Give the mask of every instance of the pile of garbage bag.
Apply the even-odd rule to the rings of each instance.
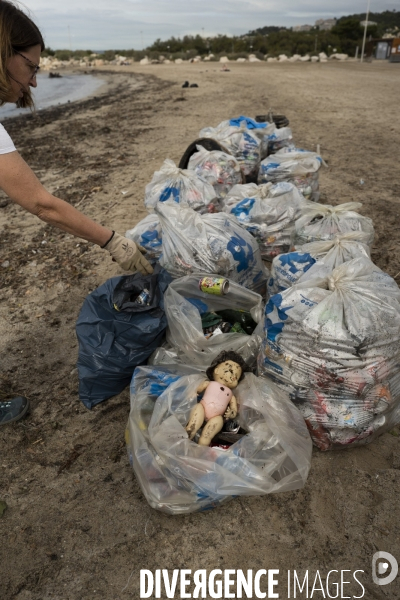
[[[234,156],[220,151],[207,151],[204,147],[199,145],[196,153],[192,155],[189,161],[188,169],[193,171],[201,178],[213,186],[216,198],[220,199],[225,198],[231,188],[236,185],[243,182],[243,177],[239,163]]]
[[[306,199],[313,201],[318,201],[319,197],[319,170],[323,160],[316,153],[303,151],[296,148],[291,149],[285,148],[274,154],[269,153],[269,156],[261,161],[257,180],[259,184],[271,182],[274,183],[286,181],[292,183],[296,186]],[[284,130],[276,130],[280,132]]]
[[[394,279],[383,272],[366,257],[357,257],[335,268],[328,277],[299,283],[270,298],[265,310],[265,335],[258,361],[258,374],[272,379],[290,394],[291,399],[303,414],[315,445],[324,450],[369,442],[377,435],[391,428],[400,421],[400,291]]]
[[[356,231],[338,235],[329,240],[309,243],[298,247],[292,252],[281,254],[273,259],[271,266],[271,273],[268,283],[268,292],[270,296],[279,293],[292,286],[310,279],[323,278],[329,275],[338,266],[362,255],[370,259],[369,234],[361,231]]]
[[[362,231],[368,234],[366,243],[371,247],[374,237],[374,227],[371,219],[361,215],[356,212],[363,204],[356,202],[350,202],[334,206],[319,204],[309,204],[301,209],[301,216],[295,223],[294,237],[293,242],[295,246],[301,246],[306,243],[331,239],[339,234],[349,232]]]
[[[202,215],[191,209],[180,206],[170,201],[165,203],[159,203],[155,210],[160,220],[162,232],[163,252],[159,263],[175,278],[197,272],[205,274],[213,273],[226,277],[250,289],[263,292],[265,288],[268,273],[262,262],[259,245],[251,234],[247,232],[233,216],[224,213],[208,214]]]
[[[229,121],[224,121],[215,128],[209,127],[202,129],[198,136],[202,138],[211,138],[217,141],[231,154],[237,159],[240,165],[243,175],[247,177],[256,177],[261,157],[261,140],[253,131],[247,128],[246,122],[242,122],[239,126],[232,126]]]
[[[222,350],[235,350],[250,365],[255,366],[263,332],[263,301],[260,295],[230,280],[225,280],[225,292],[220,295],[203,291],[208,289],[207,284],[222,281],[218,275],[211,275],[206,278],[200,273],[176,279],[170,284],[164,295],[165,310],[168,323],[166,338],[170,348],[176,351],[178,355],[175,360],[196,366],[206,368]]]
[[[200,177],[191,170],[179,169],[172,160],[166,158],[160,170],[155,172],[151,182],[146,186],[145,193],[144,203],[149,212],[153,211],[159,203],[167,202],[170,199],[184,207],[188,207],[201,212],[214,211],[213,202],[216,196],[214,189],[210,183]]]
[[[136,226],[125,233],[125,237],[132,240],[137,244],[146,249],[146,258],[149,260],[159,258],[162,252],[162,235],[160,222],[158,217],[155,213],[151,213],[142,219]]]
[[[234,186],[224,200],[222,206],[224,212],[234,215],[238,220],[257,240],[263,260],[271,261],[273,257],[281,253],[286,252],[291,248],[295,220],[301,215],[301,208],[306,206],[307,202],[295,186],[284,182],[285,183],[257,185],[253,183]]]
[[[311,441],[301,414],[288,399],[287,395],[271,382],[247,373],[235,390],[238,403],[240,425],[247,433],[228,448],[201,446],[190,440],[185,428],[191,409],[198,402],[197,389],[205,375],[197,374],[188,375],[184,366],[166,367],[137,367],[131,386],[131,407],[126,436],[129,456],[138,482],[150,506],[168,514],[175,515],[207,510],[215,507],[237,496],[261,495],[298,489],[304,486],[309,472],[311,457]]]

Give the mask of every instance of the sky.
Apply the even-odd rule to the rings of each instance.
[[[165,40],[173,36],[178,37],[198,34],[208,38],[217,34],[242,35],[251,30],[268,25],[288,27],[303,24],[313,25],[317,19],[337,17],[366,11],[368,0],[281,0],[61,0],[25,0],[19,6],[27,8],[44,35],[46,45],[54,49],[86,49],[97,50],[134,48],[138,50],[150,45],[158,38]],[[370,11],[399,10],[399,0],[370,0]]]

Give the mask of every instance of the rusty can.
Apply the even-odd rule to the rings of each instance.
[[[199,289],[204,292],[209,294],[218,295],[224,295],[228,292],[229,288],[229,281],[223,278],[203,277],[199,282]]]

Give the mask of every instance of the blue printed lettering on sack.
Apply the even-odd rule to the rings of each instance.
[[[288,316],[286,312],[294,307],[291,306],[282,309],[282,303],[283,299],[281,294],[276,294],[270,298],[265,309],[265,318],[264,327],[266,334],[267,340],[275,346],[276,345],[277,337],[282,331]]]
[[[238,236],[233,236],[228,243],[227,248],[231,253],[234,259],[238,261],[237,270],[238,273],[247,269],[254,263],[254,254],[251,245],[242,238]]]
[[[159,236],[159,232],[155,229],[156,230],[150,230],[146,231],[141,234],[140,243],[143,246],[147,248],[156,248],[162,244],[162,240]]]
[[[307,298],[301,294],[300,295],[302,299],[300,302],[303,304],[308,305],[306,306],[312,307],[317,305],[317,302],[314,301]]]
[[[164,202],[168,200],[171,196],[175,202],[179,203],[180,199],[180,189],[176,187],[172,186],[169,186],[164,189],[159,198],[160,202]]]
[[[243,136],[245,141],[250,145],[246,147],[252,146],[250,147],[257,147],[258,145],[258,141],[252,137],[252,136],[245,132],[243,132]]]
[[[245,198],[239,202],[236,206],[232,208],[231,213],[236,216],[239,221],[245,222],[250,220],[249,214],[255,203],[255,198]]]
[[[283,267],[287,266],[289,268],[280,271],[283,272],[288,276],[288,271],[294,274],[300,272],[305,273],[316,261],[309,253],[293,252],[283,254],[278,257],[278,262],[280,262]]]

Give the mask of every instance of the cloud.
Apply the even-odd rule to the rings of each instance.
[[[223,0],[212,0],[112,0],[72,0],[62,3],[51,0],[30,0],[29,7],[32,16],[44,33],[46,44],[54,48],[68,48],[71,40],[72,48],[88,48],[100,50],[110,48],[139,48],[149,45],[158,38],[164,39],[198,33],[205,36],[212,36],[218,33],[232,35],[240,35],[263,25],[291,26],[306,23],[313,24],[318,18],[338,17],[351,13],[363,13],[366,9],[367,0],[354,0],[350,8],[347,0],[325,0],[322,7],[320,0]],[[371,13],[398,8],[398,2],[394,0],[371,0]]]

